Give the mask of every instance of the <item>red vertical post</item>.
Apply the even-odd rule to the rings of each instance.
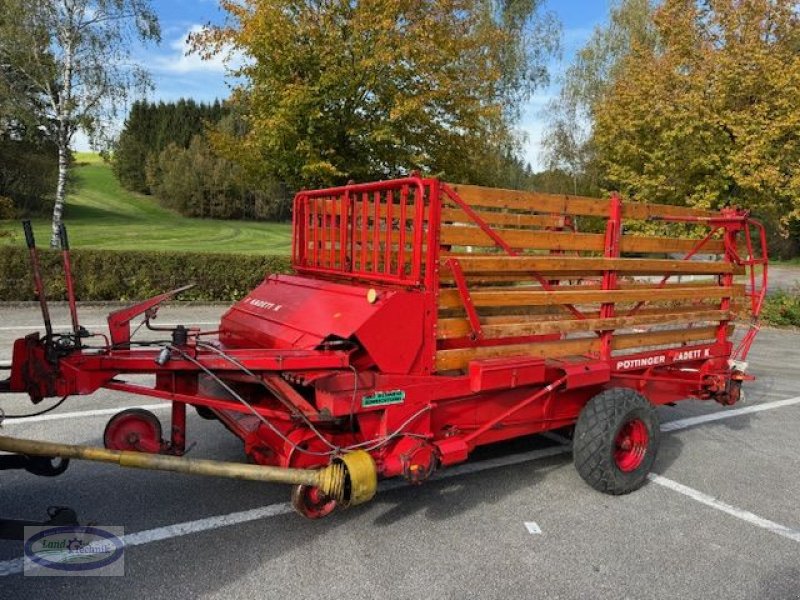
[[[403,185],[401,189],[399,215],[399,237],[398,260],[398,274],[401,278],[405,278],[405,252],[406,238],[407,216],[408,185]]]
[[[384,273],[389,274],[391,273],[391,257],[393,245],[392,208],[394,200],[394,190],[387,190],[385,198],[386,198],[386,244],[384,254]]]
[[[737,229],[732,223],[726,223],[724,236],[725,252],[725,260],[731,263],[735,263],[737,255],[736,240]],[[723,344],[727,342],[727,328],[729,324],[729,320],[722,320],[717,327],[716,338],[718,343]],[[732,288],[734,281],[734,274],[732,272],[721,275],[721,285],[732,294]],[[721,311],[730,311],[732,304],[730,294],[728,296],[721,298],[719,307]]]
[[[298,207],[300,203],[300,199],[299,195],[294,198],[292,206],[292,261],[294,265],[300,264],[301,259],[299,251],[300,247],[300,239],[303,234],[300,228],[300,221],[298,217],[299,213]]]
[[[335,229],[337,210],[337,196],[330,196],[330,212],[328,213],[326,208],[326,214],[328,214],[329,222],[328,229],[329,227],[329,242],[330,246],[328,256],[328,264],[329,268],[335,268],[336,264],[336,233]]]
[[[604,244],[604,257],[611,259],[620,257],[620,243],[622,232],[622,201],[615,191],[611,196],[609,207],[609,218],[607,222]],[[605,360],[611,360],[613,330],[605,330],[600,333],[601,341],[601,358]],[[602,287],[604,291],[617,289],[617,271],[613,269],[605,269],[603,273]],[[615,314],[615,302],[606,302],[601,304],[600,313],[600,318],[612,318]]]
[[[73,333],[75,338],[74,342],[77,346],[81,346],[80,337],[80,327],[78,318],[71,265],[71,260],[69,244],[66,226],[62,222],[59,227],[60,231],[60,239],[62,251],[62,256],[65,274],[65,281]]]
[[[375,191],[373,195],[374,207],[374,216],[372,238],[373,251],[372,254],[372,272],[377,273],[379,272],[378,266],[379,258],[380,236],[380,191]]]
[[[326,263],[326,241],[327,237],[326,228],[326,222],[327,200],[325,197],[321,197],[317,202],[318,203],[319,219],[319,234],[320,242],[318,266],[323,267]]]
[[[428,188],[429,201],[428,209],[427,253],[425,259],[424,297],[425,301],[425,330],[422,367],[424,373],[430,374],[435,370],[437,345],[438,310],[440,287],[439,283],[440,259],[441,201],[441,191],[438,179],[432,179]],[[420,218],[414,228],[422,231],[424,221]],[[424,190],[426,185],[422,182],[419,187]]]
[[[306,202],[305,198],[298,196],[295,200],[293,214],[293,230],[297,238],[294,245],[295,257],[295,263],[304,266],[307,264],[306,256],[308,251],[308,240],[309,228],[308,224],[309,216],[306,210]]]
[[[171,409],[171,429],[170,452],[179,456],[184,454],[185,450],[186,418],[186,404],[182,402],[173,401]]]
[[[423,242],[424,222],[425,194],[424,185],[420,183],[417,187],[414,196],[414,202],[413,239],[412,271],[411,275],[415,283],[419,282],[421,271],[422,256],[421,254]],[[434,226],[429,222],[429,228]]]
[[[369,200],[369,196],[367,192],[362,192],[362,209],[361,232],[361,252],[360,269],[361,273],[365,273],[366,271],[368,257],[367,253],[369,222],[369,212],[368,208]]]
[[[346,225],[347,229],[346,239],[346,243],[348,247],[346,259],[347,266],[351,272],[354,270],[354,265],[355,261],[354,254],[355,243],[354,238],[354,226],[356,217],[355,210],[355,201],[348,188],[345,195],[345,199],[347,215]]]
[[[318,254],[319,242],[319,228],[317,208],[318,203],[316,199],[309,198],[309,202],[312,208],[311,212],[312,222],[313,243],[312,260],[312,266],[316,268],[319,266]]]

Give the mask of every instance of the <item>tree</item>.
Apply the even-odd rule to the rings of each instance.
[[[59,246],[59,229],[63,213],[69,166],[70,147],[76,130],[83,128],[95,142],[102,138],[109,123],[131,90],[148,84],[149,80],[144,70],[131,60],[130,42],[136,39],[143,41],[159,40],[160,32],[157,18],[147,0],[4,0],[10,18],[4,21],[0,37],[0,62],[13,64],[24,77],[24,84],[42,98],[47,110],[46,118],[54,129],[58,150],[58,179],[53,210],[51,246]]]
[[[199,103],[190,99],[183,99],[172,103],[139,101],[134,102],[114,147],[112,165],[115,173],[123,186],[136,192],[150,193],[145,172],[146,162],[151,155],[157,155],[169,145],[174,144],[182,148],[187,148],[194,137],[199,134],[204,133],[206,128],[220,122],[229,111],[218,100],[211,104]]]
[[[252,172],[265,174],[296,187],[396,176],[414,169],[482,183],[494,176],[494,166],[519,146],[513,128],[520,104],[547,79],[547,60],[558,47],[558,26],[551,15],[542,11],[542,0],[221,0],[230,18],[225,26],[208,28],[192,39],[204,58],[219,52],[243,53],[246,59],[232,72],[243,81],[234,89],[233,102],[246,117],[246,132],[240,137],[218,132],[211,137],[217,150]]]
[[[19,213],[28,214],[41,212],[44,207],[43,199],[50,194],[57,180],[56,148],[51,128],[47,126],[46,111],[41,97],[24,75],[25,65],[15,56],[13,61],[5,56],[0,61],[0,219],[11,218]],[[18,17],[13,4],[0,0],[0,35],[10,27]],[[45,58],[49,52],[43,35],[31,41],[39,44],[37,52]]]
[[[657,42],[657,36],[652,19],[655,8],[654,0],[617,0],[611,7],[607,24],[596,27],[588,42],[581,48],[564,75],[558,97],[549,103],[546,110],[547,125],[543,141],[545,162],[549,170],[568,173],[572,179],[572,192],[577,194],[579,187],[586,191],[596,191],[601,179],[593,137],[594,115],[596,107],[606,96],[609,89],[617,79],[621,66],[633,47],[654,49]]]
[[[185,149],[176,143],[170,144],[160,152],[149,154],[147,161],[147,174],[148,186],[163,206],[176,210],[185,216],[224,219],[258,219],[285,220],[289,215],[291,197],[286,190],[268,182],[260,182],[256,185],[249,181],[238,165],[215,154],[203,135],[195,135]]]
[[[703,207],[718,207],[730,204],[745,206],[788,225],[800,216],[800,3],[794,0],[665,0],[655,14],[654,23],[659,42],[655,47],[637,44],[623,61],[611,87],[595,108],[594,138],[608,181],[627,195],[654,202],[677,201]]]

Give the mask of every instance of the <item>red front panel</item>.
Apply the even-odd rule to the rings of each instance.
[[[383,373],[406,373],[421,370],[424,324],[424,292],[344,284],[287,275],[272,275],[223,316],[220,329],[220,339],[227,347],[315,349],[326,343],[333,349],[348,341],[358,345]]]

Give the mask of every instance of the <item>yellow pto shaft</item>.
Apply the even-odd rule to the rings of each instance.
[[[118,451],[97,447],[54,443],[0,436],[0,451],[33,456],[58,457],[112,463],[125,467],[176,472],[254,481],[305,485],[316,487],[327,496],[336,500],[340,506],[347,507],[367,502],[375,495],[377,484],[377,474],[374,462],[368,452],[360,450],[348,453],[334,459],[330,465],[318,470],[297,469],[208,460],[128,451]]]

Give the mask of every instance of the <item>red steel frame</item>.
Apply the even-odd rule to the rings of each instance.
[[[683,259],[690,260],[717,232],[723,232],[727,261],[749,267],[749,294],[754,322],[735,351],[725,321],[719,323],[715,342],[619,355],[612,354],[613,331],[596,331],[601,341],[599,355],[552,359],[519,356],[472,362],[465,373],[435,373],[442,197],[459,206],[498,247],[511,256],[519,254],[448,186],[435,179],[416,177],[301,192],[294,201],[293,266],[302,277],[316,282],[303,288],[312,302],[325,302],[324,294],[361,298],[362,291],[382,295],[410,311],[421,311],[422,336],[417,358],[406,367],[377,368],[369,359],[370,345],[396,343],[401,322],[381,320],[383,305],[353,304],[353,311],[374,311],[367,318],[379,321],[367,335],[353,325],[354,336],[369,343],[328,347],[326,338],[312,347],[297,347],[273,333],[286,330],[288,339],[299,339],[300,324],[283,319],[273,303],[250,296],[237,305],[250,321],[236,330],[236,307],[224,318],[219,330],[221,346],[203,343],[203,332],[191,331],[187,340],[159,348],[137,347],[131,340],[130,321],[138,316],[150,314],[175,291],[109,315],[110,341],[100,349],[83,346],[63,350],[55,361],[47,342],[34,333],[15,342],[10,380],[1,383],[0,392],[27,392],[36,403],[44,397],[89,394],[101,388],[165,399],[173,403],[171,436],[163,451],[182,455],[186,439],[186,404],[208,408],[245,443],[245,450],[259,463],[287,466],[325,465],[336,453],[359,447],[371,451],[383,475],[424,479],[436,466],[463,462],[475,446],[572,425],[584,404],[604,386],[627,386],[644,393],[654,405],[690,398],[734,402],[744,373],[728,359],[744,360],[752,342],[768,281],[765,228],[741,211],[725,208],[718,217],[662,217],[709,226],[710,230]],[[472,331],[468,345],[487,345],[457,257],[446,259],[462,298]],[[623,209],[621,198],[612,194],[605,236],[605,258],[619,258]],[[265,279],[264,290],[300,290],[302,278],[277,277]],[[157,382],[151,387],[123,381],[121,375],[155,373]],[[263,327],[268,344],[248,343],[245,330]],[[602,290],[617,289],[617,271],[603,271]],[[615,303],[603,303],[599,314],[606,319],[615,315]],[[239,398],[204,385],[210,381],[228,386]],[[737,235],[744,232],[748,257],[739,256]],[[760,256],[756,257],[750,226],[758,228]],[[555,287],[539,273],[530,274],[549,292]],[[721,286],[732,287],[733,274],[721,276]],[[587,318],[574,305],[565,306],[578,319]],[[723,298],[719,308],[731,309],[730,298]],[[762,266],[760,287],[757,283],[755,266]],[[639,303],[628,314],[635,314],[644,303]]]

